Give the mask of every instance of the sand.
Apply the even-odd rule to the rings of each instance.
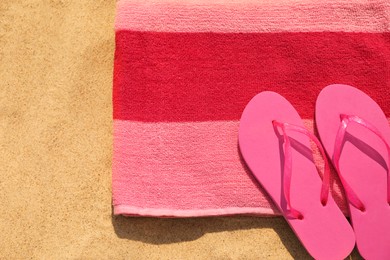
[[[0,212],[0,258],[5,259],[242,259],[308,259],[308,255],[283,218],[231,217],[180,219],[127,218],[112,216],[111,197],[112,115],[112,102],[111,98],[114,45],[114,30],[115,0],[82,0],[78,1],[56,0],[0,0]],[[355,250],[352,259],[360,258]]]

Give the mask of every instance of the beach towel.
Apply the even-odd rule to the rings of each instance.
[[[140,1],[122,0],[117,3],[117,11],[115,23],[116,41],[113,87],[113,152],[112,185],[114,213],[130,216],[187,217],[243,214],[265,216],[280,214],[264,190],[255,180],[240,155],[237,136],[240,116],[245,106],[253,96],[262,91],[275,91],[288,99],[298,111],[308,129],[313,132],[315,128],[313,124],[315,101],[318,94],[327,85],[337,83],[352,85],[366,92],[380,105],[389,119],[390,115],[390,7],[389,1],[337,0],[333,1],[285,0],[264,0],[216,1],[194,0],[185,1],[165,0],[150,0]],[[347,214],[344,198],[340,183],[333,170],[331,185],[332,194],[343,211]],[[314,149],[314,160],[320,171],[323,164],[322,159]]]

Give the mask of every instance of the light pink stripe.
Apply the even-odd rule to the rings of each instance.
[[[253,178],[240,159],[238,149],[237,138],[239,121],[185,122],[151,123],[114,120],[113,196],[114,213],[128,215],[185,217],[190,216],[247,214],[263,215],[280,214],[273,207],[270,199]],[[338,182],[332,181],[331,188],[335,199],[345,212],[345,207]],[[306,127],[313,132],[313,120],[304,120]],[[317,152],[314,157],[316,164],[322,167],[322,159]]]
[[[114,120],[114,127],[113,194],[114,211],[129,215],[175,216],[180,217],[193,214],[200,216],[206,214],[214,215],[218,212],[228,211],[227,214],[269,214],[274,211],[269,198],[259,188],[258,184],[244,167],[240,160],[237,142],[237,134],[238,122],[222,122],[170,123],[149,123]],[[147,214],[138,209],[147,209]],[[132,212],[123,212],[124,208]]]
[[[277,1],[260,1],[250,0],[229,2],[221,0],[208,3],[203,0],[193,0],[185,2],[172,0],[148,1],[122,1],[118,1],[115,29],[120,30],[152,31],[161,32],[232,32],[281,32],[285,31],[292,32],[342,31],[347,32],[389,32],[390,2],[377,0],[373,1],[359,0],[348,1],[344,0],[330,1],[289,0]]]

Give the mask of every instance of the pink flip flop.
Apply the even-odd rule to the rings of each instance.
[[[343,185],[348,202],[352,223],[355,233],[358,250],[365,259],[390,259],[390,179],[388,173],[390,158],[390,128],[386,117],[378,104],[362,91],[350,86],[336,84],[324,88],[319,95],[316,104],[316,119],[317,127],[321,140],[339,175]]]
[[[329,193],[329,170],[326,160],[324,176],[322,181],[314,163],[310,143],[310,138],[316,143],[320,151],[325,155],[321,145],[316,137],[304,128],[302,120],[295,109],[285,98],[274,92],[262,92],[254,97],[247,105],[241,117],[239,131],[239,144],[242,155],[254,176],[268,193],[280,210],[287,221],[309,253],[316,259],[343,259],[349,255],[355,245],[355,238],[351,227]]]

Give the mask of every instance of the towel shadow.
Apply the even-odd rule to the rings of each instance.
[[[208,233],[231,231],[237,230],[260,229],[266,228],[274,230],[278,235],[286,248],[294,259],[312,259],[297,239],[285,220],[281,217],[250,217],[246,216],[228,217],[184,218],[179,219],[159,218],[136,218],[120,216],[113,216],[112,220],[115,231],[119,238],[133,240],[156,245],[176,243],[195,240]]]
[[[177,243],[188,241],[192,241],[197,239],[208,233],[231,231],[238,230],[261,229],[273,229],[278,235],[286,248],[294,259],[312,259],[297,238],[285,220],[281,217],[251,217],[247,216],[225,217],[182,218],[175,219],[167,218],[147,218],[143,217],[139,218],[119,216],[112,216],[112,222],[116,233],[119,238],[142,242],[157,245]],[[355,249],[347,259],[362,259],[355,247]],[[259,243],[259,247],[263,246]]]

